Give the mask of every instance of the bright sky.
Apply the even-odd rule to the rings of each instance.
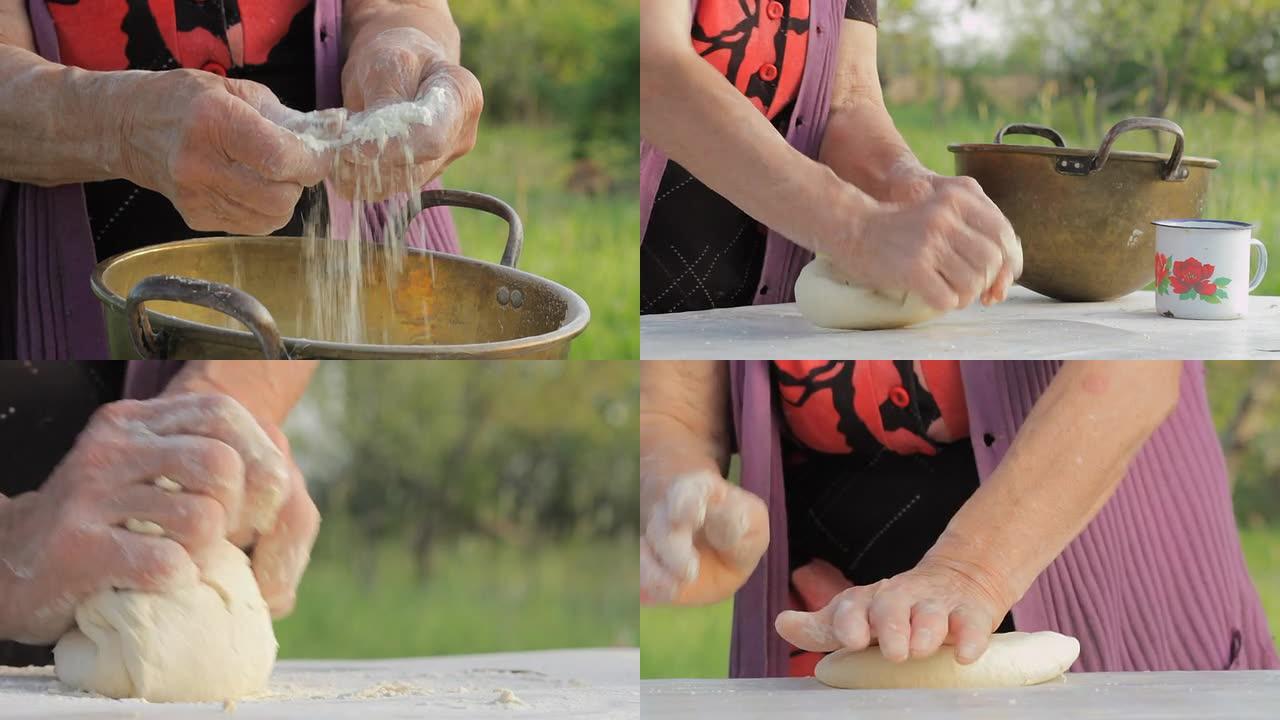
[[[939,19],[937,30],[934,37],[936,43],[945,53],[965,56],[978,52],[1004,52],[1011,37],[1007,30],[1007,17],[1001,0],[977,0],[976,7],[972,0],[917,0],[917,11],[929,14]],[[882,23],[893,23],[894,0],[880,0],[879,13]]]

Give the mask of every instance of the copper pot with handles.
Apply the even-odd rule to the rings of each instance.
[[[1157,219],[1203,217],[1212,170],[1220,166],[1217,160],[1184,155],[1185,133],[1176,123],[1162,118],[1135,117],[1120,121],[1108,131],[1097,149],[1067,147],[1062,135],[1050,127],[1025,123],[1009,124],[998,131],[992,144],[948,144],[955,156],[956,174],[973,177],[1009,220],[1020,239],[1024,253],[1024,272],[1019,283],[1034,291],[1062,301],[1101,301],[1117,298],[1144,287],[1153,280],[1154,238],[1150,223]],[[1113,150],[1119,136],[1139,129],[1171,134],[1174,141],[1170,154]],[[1053,146],[1011,144],[1004,141],[1009,135],[1033,135],[1049,140]]]

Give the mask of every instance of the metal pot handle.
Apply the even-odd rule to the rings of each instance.
[[[1098,172],[1103,168],[1118,137],[1123,133],[1135,130],[1150,130],[1167,132],[1175,136],[1175,143],[1168,161],[1161,171],[1161,178],[1167,181],[1181,181],[1188,177],[1189,171],[1181,164],[1184,147],[1184,133],[1180,126],[1168,119],[1149,117],[1132,117],[1119,122],[1111,128],[1103,139],[1090,167],[1089,173]]]
[[[1062,148],[1066,147],[1065,141],[1062,135],[1052,128],[1041,125],[1025,123],[1012,123],[1000,128],[995,135],[994,144],[1001,144],[1005,135],[1010,134],[1026,134],[1035,135],[1050,140],[1057,147]]]
[[[163,331],[156,333],[152,328],[143,304],[154,299],[186,303],[212,309],[230,316],[246,326],[257,337],[265,359],[288,359],[287,351],[275,322],[267,308],[251,295],[231,286],[211,281],[172,275],[152,275],[143,279],[131,289],[125,305],[126,318],[135,350],[144,358],[165,358]]]
[[[436,189],[421,192],[422,209],[440,206],[452,206],[484,211],[504,219],[509,227],[507,240],[500,264],[512,268],[516,267],[523,246],[523,228],[521,219],[512,207],[498,198],[482,193],[452,189]]]

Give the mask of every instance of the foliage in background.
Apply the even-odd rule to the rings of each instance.
[[[632,363],[458,362],[402,362],[325,363],[290,424],[300,461],[329,531],[342,539],[359,572],[370,581],[377,568],[377,552],[388,542],[406,548],[424,579],[437,552],[448,552],[460,540],[480,537],[500,544],[530,547],[543,542],[608,538],[635,533],[638,514],[638,376]]]
[[[638,4],[631,0],[594,0],[588,3],[541,0],[488,0],[450,4],[462,36],[463,62],[478,76],[485,93],[485,108],[475,150],[451,165],[443,180],[449,186],[494,194],[512,204],[525,222],[526,243],[519,267],[570,287],[587,301],[593,317],[588,328],[572,345],[572,358],[609,359],[639,357],[638,197]],[[475,211],[455,210],[464,254],[493,262],[500,256],[506,229],[499,220]]]
[[[593,0],[589,2],[555,2],[551,0],[488,0],[452,4],[452,11],[463,37],[463,63],[479,77],[485,90],[485,114],[491,121],[527,123],[552,119],[574,128],[575,152],[583,155],[587,147],[600,140],[624,141],[632,158],[639,135],[638,97],[639,12],[636,0]]]
[[[324,519],[311,564],[300,588],[296,612],[276,625],[283,657],[388,657],[574,647],[635,646],[638,638],[638,372],[631,362],[380,362],[324,363],[285,428]]]

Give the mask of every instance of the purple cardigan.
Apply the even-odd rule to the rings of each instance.
[[[1079,637],[1083,649],[1074,671],[1273,669],[1280,665],[1261,604],[1244,562],[1232,508],[1226,465],[1208,408],[1202,362],[1185,362],[1178,407],[1142,447],[1116,492],[1087,527],[1038,578],[1012,610],[1016,627],[1023,631],[1054,630]],[[785,676],[789,648],[772,629],[773,618],[788,605],[788,546],[777,414],[773,410],[767,362],[732,362],[731,371],[733,418],[742,461],[742,486],[764,498],[770,509],[771,544],[764,559],[735,598],[731,664],[732,677]],[[1020,426],[1061,365],[1056,362],[982,362],[961,364],[971,433],[981,482],[1000,464]]]
[[[831,87],[837,63],[837,53],[845,0],[815,0],[811,5],[811,26],[803,76],[786,136],[787,142],[815,160],[824,134],[830,106]],[[773,304],[793,301],[794,284],[801,270],[813,257],[812,253],[791,242],[777,232],[770,230],[767,236],[764,262],[754,304]],[[642,244],[659,185],[667,163],[667,157],[657,148],[641,140],[640,184]],[[696,11],[699,0],[691,0],[691,8]]]
[[[19,359],[98,359],[108,355],[103,312],[88,283],[96,261],[82,184],[46,188],[0,180],[0,213],[12,206],[15,217],[0,217],[0,229],[9,228],[0,241],[16,243],[16,277],[0,278],[0,285],[13,284],[17,288],[16,307],[0,310],[13,315],[0,321],[0,327],[14,334],[13,342]],[[340,85],[342,12],[341,0],[316,0],[314,31],[316,99],[320,109],[341,105]],[[459,252],[456,231],[447,207],[426,210],[408,239],[411,246],[451,253]],[[48,61],[61,61],[55,28],[45,0],[27,0],[37,52]],[[351,222],[350,205],[339,202],[329,189],[331,221],[340,228]],[[388,210],[384,204],[367,208],[364,220],[372,229],[385,226]],[[439,187],[439,180],[426,187]]]

